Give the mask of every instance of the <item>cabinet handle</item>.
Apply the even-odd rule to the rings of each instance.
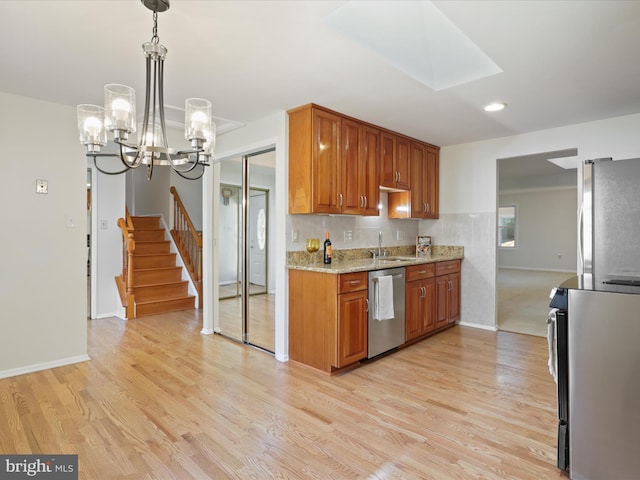
[[[423,212],[426,213],[427,211],[427,205],[425,202],[423,205]]]
[[[340,192],[339,197],[339,206],[342,207],[343,201],[343,196]]]
[[[360,280],[353,280],[349,282],[351,285],[356,285],[360,283]]]
[[[426,212],[429,213],[430,213],[430,207],[429,203],[426,203]]]
[[[424,270],[421,270],[417,273],[419,274],[423,274],[428,273]]]
[[[369,301],[366,297],[365,301],[366,303],[366,307],[365,312],[369,312]]]
[[[448,288],[449,286],[448,290],[451,291],[452,289],[452,282],[450,279],[448,282]]]
[[[364,198],[364,208],[367,208],[368,204],[368,200],[367,196],[362,197]]]
[[[421,293],[422,291],[421,298],[425,298],[426,296],[426,287],[421,287]]]
[[[396,182],[399,182],[400,180],[400,172],[398,171],[396,171]]]

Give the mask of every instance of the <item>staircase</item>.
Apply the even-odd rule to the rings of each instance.
[[[160,217],[152,217],[135,216],[129,217],[133,227],[128,230],[132,235],[135,246],[129,261],[132,265],[131,285],[128,291],[132,290],[134,309],[127,308],[127,312],[133,311],[133,318],[161,313],[195,308],[195,296],[188,294],[188,282],[182,280],[182,267],[176,265],[176,253],[170,253],[170,241],[165,239],[165,229],[161,227]]]

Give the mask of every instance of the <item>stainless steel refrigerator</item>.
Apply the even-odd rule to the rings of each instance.
[[[620,160],[603,159],[585,162],[581,171],[581,207],[578,215],[579,231],[579,276],[562,284],[551,305],[560,308],[556,333],[559,426],[558,431],[558,467],[567,469],[573,480],[627,480],[640,478],[640,159]],[[558,302],[558,295],[564,295],[565,303]]]

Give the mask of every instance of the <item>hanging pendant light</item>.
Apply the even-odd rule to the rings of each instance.
[[[120,174],[143,165],[147,165],[147,178],[151,179],[154,166],[170,166],[181,177],[194,180],[201,177],[214,152],[216,136],[216,124],[212,121],[211,104],[208,100],[197,98],[187,99],[185,103],[185,137],[190,143],[188,148],[181,150],[169,148],[166,131],[163,84],[164,65],[167,49],[159,43],[157,32],[157,14],[169,10],[169,0],[140,0],[153,14],[153,29],[151,41],[142,45],[146,61],[146,83],[144,111],[142,121],[136,125],[136,94],[133,88],[118,84],[109,84],[104,87],[104,107],[85,104],[77,105],[77,114],[80,142],[87,147],[87,158],[93,158],[94,164],[100,172],[111,175]],[[100,157],[118,157],[124,168],[115,172],[101,168],[98,161]],[[107,144],[107,130],[113,137],[113,141],[118,147],[118,153],[101,153],[100,149]],[[138,132],[136,142],[129,141],[129,135]]]

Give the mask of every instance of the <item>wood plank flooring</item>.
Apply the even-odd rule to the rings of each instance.
[[[271,352],[275,352],[275,295],[264,293],[264,294],[249,295],[247,336],[246,340],[250,343],[265,349]],[[242,339],[242,297],[238,296],[224,299],[219,301],[219,322],[221,333],[237,340]]]
[[[214,335],[200,335],[201,322],[197,311],[171,313],[124,321],[115,318],[89,321],[88,338],[91,361],[0,380],[0,452],[5,453],[78,453],[80,479],[404,479],[509,479],[538,480],[564,477],[555,467],[556,416],[555,387],[547,369],[545,338],[501,332],[492,332],[456,326],[436,336],[332,378],[291,362],[281,364],[268,354]]]

